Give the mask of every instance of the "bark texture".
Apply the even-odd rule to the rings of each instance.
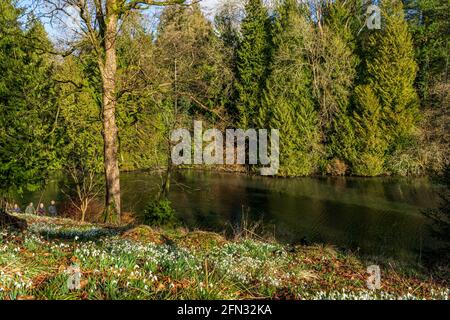
[[[117,63],[116,50],[117,14],[115,11],[115,0],[109,0],[107,6],[103,44],[104,56],[104,61],[99,62],[102,76],[103,124],[104,146],[104,162],[106,182],[106,189],[105,206],[106,220],[120,220],[121,208],[120,181],[120,175],[118,159],[118,130],[116,122],[116,85]]]

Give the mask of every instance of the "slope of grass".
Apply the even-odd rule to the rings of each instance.
[[[382,265],[382,288],[376,292],[368,290],[366,284],[366,266],[371,264],[351,254],[340,253],[331,247],[317,246],[286,246],[273,242],[266,242],[249,239],[230,241],[218,234],[198,231],[154,229],[146,226],[128,227],[114,227],[75,222],[71,220],[31,216],[24,216],[30,224],[29,230],[23,234],[13,233],[3,230],[0,237],[0,299],[253,299],[257,298],[280,299],[449,299],[447,281],[418,270],[401,268],[391,264]],[[67,281],[73,274],[68,271],[70,266],[78,265],[81,271],[80,289],[70,290]]]

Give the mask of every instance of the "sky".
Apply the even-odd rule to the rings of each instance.
[[[62,39],[63,37],[68,36],[66,31],[62,31],[56,26],[51,24],[49,20],[44,18],[45,19],[41,19],[51,39],[58,42],[58,39]],[[201,0],[200,4],[203,9],[206,16],[211,19],[214,15],[215,9],[221,0]],[[19,0],[19,5],[25,8],[31,8],[31,4],[33,3],[33,0]],[[64,23],[70,26],[71,24],[76,25],[76,21],[71,21],[68,18]],[[74,18],[78,15],[74,12]]]
[[[202,6],[204,6],[206,8],[213,8],[221,1],[219,0],[202,0]]]

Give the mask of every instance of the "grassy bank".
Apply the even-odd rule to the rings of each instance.
[[[286,246],[276,243],[245,239],[230,241],[217,234],[198,231],[190,232],[182,229],[170,230],[154,229],[146,226],[120,227],[78,223],[72,220],[25,216],[29,224],[29,230],[23,234],[12,233],[3,230],[0,237],[0,299],[252,299],[257,298],[286,299],[449,299],[448,286],[444,269],[440,275],[426,273],[424,270],[401,267],[391,263],[382,265],[382,289],[377,291],[368,291],[366,284],[366,266],[372,263],[351,254],[345,254],[326,246]],[[78,264],[81,270],[80,290],[69,290],[67,285],[68,267]]]

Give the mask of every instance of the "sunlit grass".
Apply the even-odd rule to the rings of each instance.
[[[399,270],[384,270],[382,290],[374,292],[367,290],[365,268],[367,264],[353,254],[344,254],[329,246],[287,247],[278,243],[247,239],[229,241],[217,234],[204,232],[190,232],[180,229],[172,230],[156,229],[140,226],[124,232],[119,232],[113,228],[100,225],[82,224],[65,219],[40,218],[32,216],[26,217],[31,227],[25,234],[16,234],[4,231],[0,238],[0,299],[251,299],[255,298],[326,299],[448,299],[448,289],[445,282],[408,275]],[[80,290],[70,290],[67,284],[69,266],[77,264],[81,270]]]

